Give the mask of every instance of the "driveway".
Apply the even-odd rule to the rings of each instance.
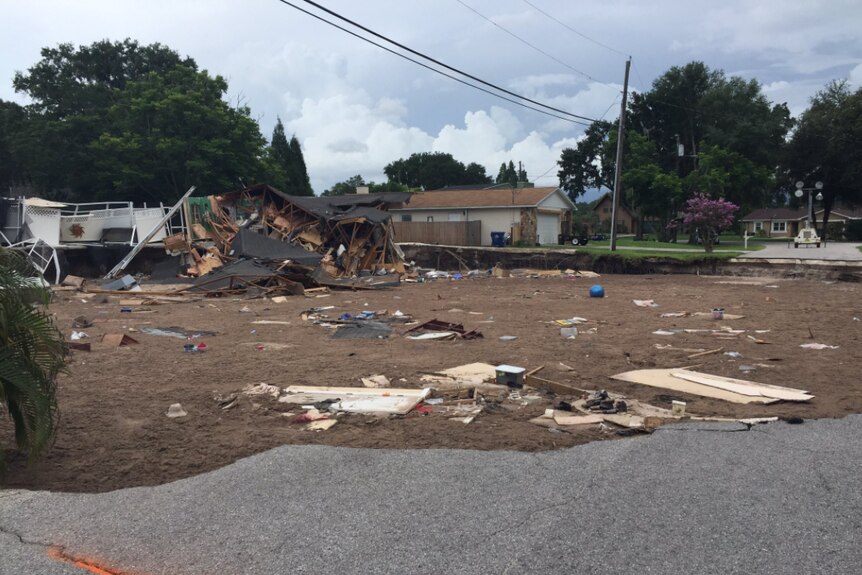
[[[778,242],[767,242],[764,249],[739,255],[737,259],[749,260],[758,259],[820,260],[829,261],[862,261],[862,253],[857,249],[858,243],[836,242],[829,242],[822,244],[820,248],[800,246],[799,248],[794,248],[792,243]]]
[[[662,428],[651,436],[595,443],[554,452],[537,453],[448,450],[378,450],[286,445],[213,472],[159,487],[128,489],[94,496],[0,490],[0,574],[84,573],[47,557],[47,548],[61,545],[66,555],[89,558],[118,572],[142,575],[209,575],[307,573],[487,574],[652,573],[853,573],[862,563],[862,490],[857,488],[862,452],[862,415],[841,419],[747,427],[736,423]]]

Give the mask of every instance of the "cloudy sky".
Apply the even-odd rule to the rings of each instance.
[[[26,102],[11,89],[12,76],[39,61],[39,48],[65,42],[85,45],[100,39],[122,40],[127,37],[146,43],[159,42],[195,59],[200,66],[229,80],[231,98],[247,104],[268,137],[278,116],[301,141],[315,192],[358,173],[368,180],[384,181],[383,166],[394,160],[422,151],[446,151],[463,162],[480,162],[493,177],[503,161],[523,162],[531,179],[542,185],[557,185],[555,164],[562,149],[574,145],[585,127],[528,110],[455,82],[355,38],[277,0],[42,0],[36,1],[0,0],[0,99]],[[734,0],[714,1],[626,0],[320,0],[319,4],[400,43],[489,82],[568,112],[590,118],[617,118],[626,55],[632,55],[631,89],[644,91],[668,68],[698,59],[731,75],[757,79],[773,102],[787,102],[795,116],[804,110],[810,97],[832,79],[843,78],[862,86],[862,0]],[[289,0],[300,7],[335,20],[302,0]]]

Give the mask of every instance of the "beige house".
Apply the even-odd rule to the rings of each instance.
[[[572,211],[575,207],[566,194],[557,187],[532,187],[516,188],[495,186],[486,188],[451,188],[413,193],[408,204],[389,210],[395,224],[397,242],[432,241],[436,243],[449,243],[459,241],[460,245],[492,245],[492,232],[511,235],[512,243],[522,242],[529,245],[557,244],[560,234],[571,234]],[[455,237],[451,233],[462,228],[465,232],[461,240],[445,240],[444,236]]]
[[[769,237],[795,237],[801,228],[805,227],[806,220],[808,219],[807,208],[801,207],[796,209],[786,208],[766,208],[755,210],[741,219],[749,235],[759,235]],[[829,224],[831,230],[832,226],[843,225],[846,221],[862,219],[862,208],[851,209],[841,206],[836,206],[830,212]],[[815,210],[815,218],[819,226],[823,216],[824,210]]]

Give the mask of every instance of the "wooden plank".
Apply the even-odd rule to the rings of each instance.
[[[781,400],[759,396],[749,396],[674,377],[672,373],[681,369],[645,369],[643,370],[635,370],[618,374],[611,376],[612,379],[700,396],[713,398],[741,404],[753,403],[766,404],[776,403]]]
[[[574,425],[580,425],[597,424],[603,422],[604,418],[602,415],[594,414],[578,414],[554,411],[553,421],[559,425],[567,426]]]
[[[814,397],[801,390],[776,386],[770,386],[749,381],[682,370],[675,370],[670,374],[674,377],[748,396],[756,396],[768,397],[788,401],[808,401]]]
[[[578,388],[571,385],[550,380],[527,374],[525,377],[525,385],[537,389],[541,389],[545,388],[559,395],[580,395],[586,393],[590,393],[590,391]]]

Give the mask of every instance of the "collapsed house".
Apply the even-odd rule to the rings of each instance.
[[[396,242],[388,207],[409,202],[410,193],[394,192],[327,197],[306,197],[290,196],[268,185],[260,184],[237,191],[200,198],[189,198],[183,207],[187,232],[166,238],[165,246],[170,251],[190,254],[186,274],[199,277],[195,285],[220,289],[254,285],[261,287],[271,287],[273,273],[292,282],[335,287],[378,287],[397,284],[400,277],[410,271]],[[261,272],[259,279],[246,264],[239,275],[229,269],[248,259],[264,264],[268,272]],[[238,283],[211,280],[216,278],[237,279]],[[280,286],[285,287],[284,281],[278,280]]]

